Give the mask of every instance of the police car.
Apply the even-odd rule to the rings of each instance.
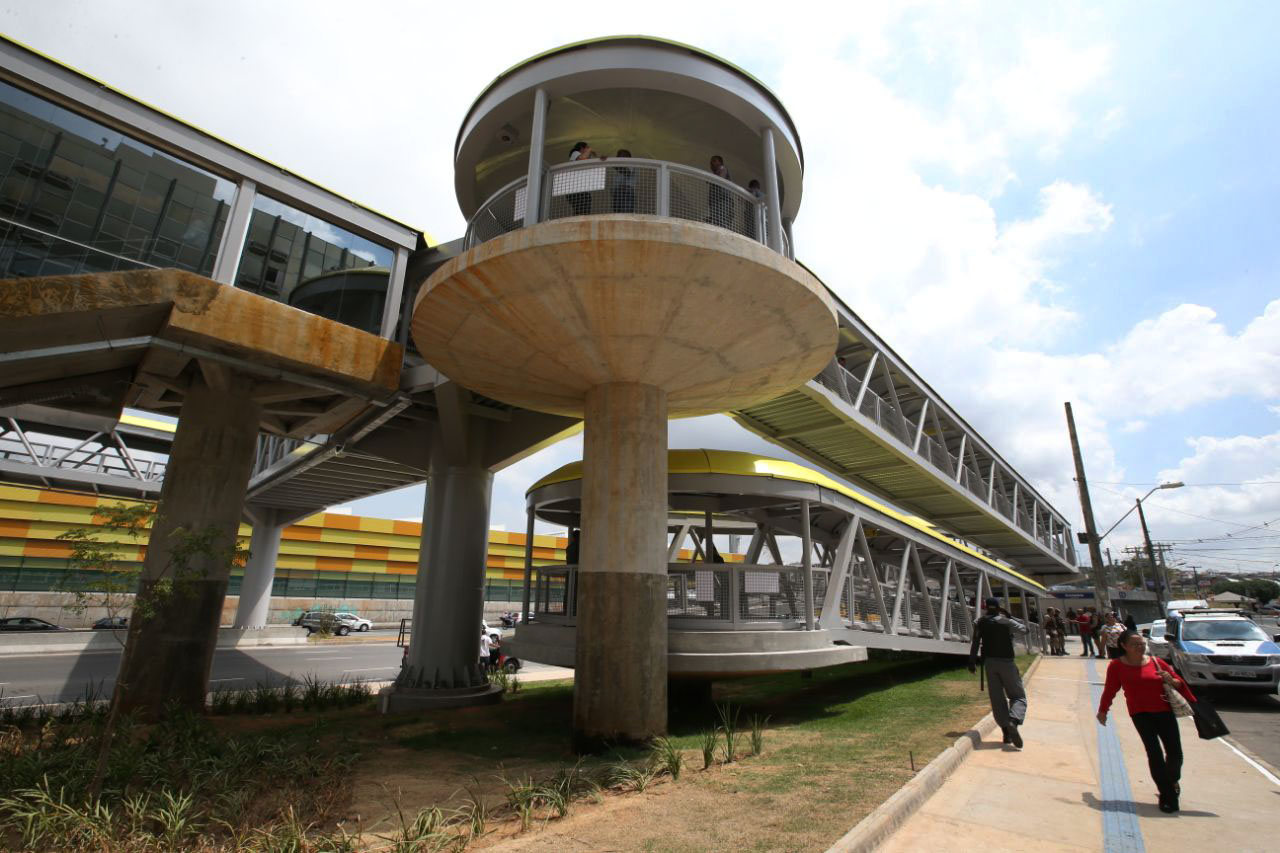
[[[1238,611],[1169,610],[1165,636],[1171,661],[1192,688],[1214,686],[1277,692],[1280,687],[1280,645],[1259,626]]]

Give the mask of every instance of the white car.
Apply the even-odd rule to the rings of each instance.
[[[1147,644],[1149,653],[1153,656],[1168,661],[1170,660],[1170,645],[1165,639],[1165,634],[1168,629],[1166,619],[1157,619],[1150,624],[1149,630],[1144,629],[1143,633],[1147,635]]]
[[[1167,630],[1172,663],[1192,688],[1213,686],[1276,692],[1280,685],[1280,645],[1254,622],[1235,612],[1184,611],[1170,613]]]
[[[339,636],[344,636],[354,631],[364,632],[370,630],[373,626],[372,621],[360,617],[356,614],[348,612],[308,611],[297,620],[296,624],[307,629],[309,634],[321,629],[327,625],[331,632]]]

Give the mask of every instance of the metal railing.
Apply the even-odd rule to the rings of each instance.
[[[856,407],[860,413],[977,498],[1037,540],[1052,552],[1068,560],[1073,559],[1073,553],[1068,544],[1069,528],[1065,528],[1052,535],[1042,526],[1037,529],[1025,512],[1021,510],[1001,491],[992,489],[988,480],[970,463],[963,463],[938,440],[921,432],[916,442],[919,424],[911,420],[896,406],[869,387],[861,391],[861,400]],[[815,378],[816,382],[834,393],[851,406],[857,402],[864,381],[834,360]]]
[[[40,440],[30,435],[11,419],[7,419],[6,429],[0,433],[0,460],[24,464],[47,470],[50,478],[56,479],[58,471],[90,473],[144,482],[157,482],[163,479],[167,464],[164,460],[134,456],[118,437],[110,433],[98,433],[81,442]]]
[[[767,212],[765,203],[732,182],[700,170],[671,162],[633,158],[610,158],[555,164],[544,171],[541,196],[537,201],[538,222],[581,216],[619,213],[664,216],[715,225],[767,245]],[[466,249],[524,227],[528,209],[527,177],[522,177],[500,189],[483,204],[469,222],[465,238]]]

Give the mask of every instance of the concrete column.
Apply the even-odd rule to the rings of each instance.
[[[478,461],[470,464],[449,461],[441,438],[433,438],[431,469],[428,481],[409,653],[394,686],[383,694],[383,711],[397,711],[467,705],[501,698],[501,693],[491,686],[479,666],[480,642],[492,473]]]
[[[279,513],[275,510],[266,509],[261,511],[261,521],[253,526],[250,543],[250,555],[245,568],[236,615],[233,624],[234,628],[259,628],[267,626],[270,600],[284,525],[279,523]]]
[[[781,216],[781,195],[777,172],[775,142],[772,129],[767,127],[762,130],[762,154],[765,184],[767,211],[767,245],[776,252],[783,253],[783,226]]]
[[[582,538],[578,578],[574,710],[575,746],[580,750],[592,750],[611,743],[640,743],[667,731],[667,625],[666,602],[667,457],[667,394],[657,387],[634,383],[606,383],[586,393],[582,494]]]
[[[144,718],[157,718],[172,701],[192,710],[203,709],[231,563],[225,550],[234,547],[256,445],[261,407],[249,399],[249,384],[232,376],[222,391],[209,388],[198,375],[192,382],[182,406],[140,579],[140,596],[146,596],[159,585],[174,582],[173,592],[161,597],[150,616],[136,612],[131,620],[117,685],[122,710],[140,712]],[[180,549],[194,535],[221,553],[197,553],[187,559],[187,565],[175,579],[175,559],[183,559]]]
[[[540,202],[542,195],[542,177],[545,143],[545,136],[548,101],[546,91],[539,87],[535,92],[530,141],[530,149],[526,187],[526,200],[524,226],[528,227],[540,222]]]

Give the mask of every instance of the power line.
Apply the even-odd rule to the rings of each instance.
[[[1280,481],[1250,481],[1244,482],[1204,483],[1184,483],[1183,487],[1246,487],[1268,485],[1280,485]],[[1117,485],[1143,487],[1160,485],[1160,483],[1148,482],[1144,483],[1109,481],[1091,481],[1096,485]]]

